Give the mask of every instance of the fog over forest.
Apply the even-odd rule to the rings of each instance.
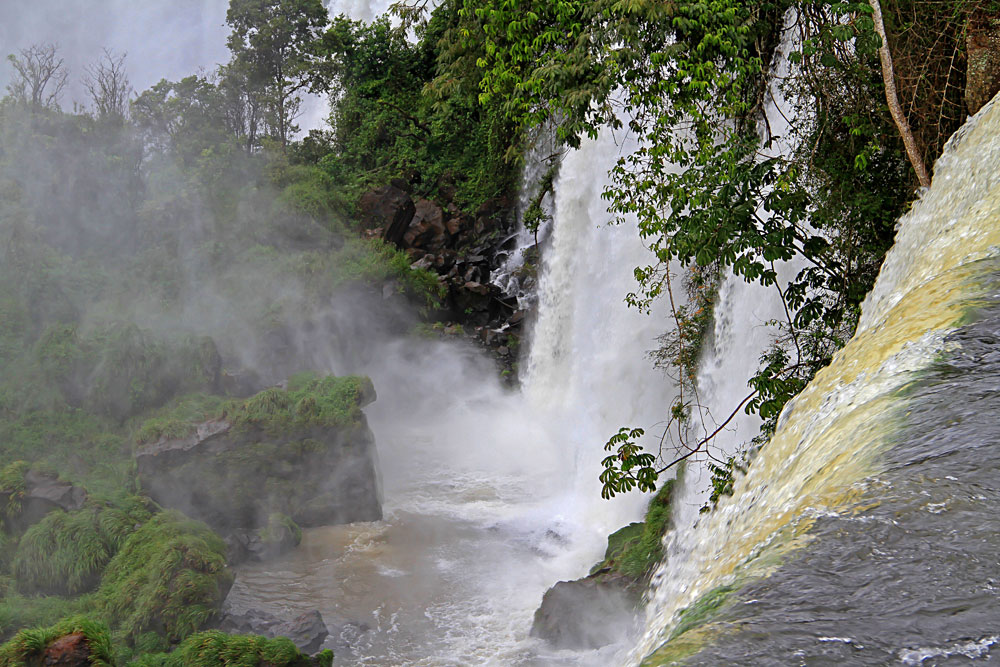
[[[0,43],[3,57],[36,44],[55,44],[69,71],[69,78],[61,102],[68,111],[76,104],[86,107],[91,102],[82,82],[85,67],[100,61],[105,48],[117,54],[126,53],[126,71],[136,92],[144,91],[162,79],[176,81],[195,73],[209,73],[230,58],[225,42],[230,29],[225,24],[228,0],[41,0],[25,3],[14,0],[0,2]],[[367,21],[389,8],[390,0],[324,0],[331,17],[342,13],[352,18]],[[324,99],[310,95],[304,103],[303,114],[298,123],[302,132],[322,126],[328,112]],[[0,91],[10,83],[11,68],[0,66]]]

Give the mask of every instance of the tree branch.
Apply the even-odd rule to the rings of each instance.
[[[893,66],[879,0],[868,0],[874,12],[873,17],[876,31],[881,40],[879,52],[887,102],[892,116],[903,140],[906,151],[922,187],[929,187],[931,181],[908,122],[901,108],[896,90]]]

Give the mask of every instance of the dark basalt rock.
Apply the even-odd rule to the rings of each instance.
[[[10,531],[19,532],[39,521],[49,512],[56,509],[67,511],[79,510],[83,507],[88,495],[83,488],[58,479],[58,475],[29,469],[25,473],[23,478],[24,486],[23,491],[17,491],[19,508],[15,511],[3,511],[4,523]],[[6,508],[11,500],[11,491],[0,490],[0,508]]]
[[[401,246],[405,248],[414,247],[422,248],[432,251],[437,251],[443,248],[448,241],[449,233],[444,221],[444,213],[441,207],[428,199],[419,199],[415,205],[415,213],[406,231],[403,236]]]
[[[557,648],[596,649],[627,637],[636,628],[639,618],[640,596],[624,582],[596,574],[580,580],[558,582],[545,593],[540,607],[535,614],[530,636],[544,639]]]
[[[359,201],[358,206],[362,228],[367,229],[383,228],[383,239],[398,246],[401,242],[414,216],[416,206],[408,193],[396,185],[390,184],[364,194]]]
[[[284,619],[260,610],[249,610],[240,614],[225,614],[219,624],[219,629],[230,634],[255,634],[270,638],[281,636],[288,637],[302,653],[313,653],[318,652],[330,633],[319,611],[313,610],[305,613],[291,620]]]

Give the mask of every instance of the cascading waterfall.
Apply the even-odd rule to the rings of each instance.
[[[940,601],[966,585],[968,558],[956,567],[949,559],[925,554],[921,558],[942,560],[939,573],[925,563],[908,570],[908,554],[927,542],[927,515],[945,512],[962,494],[952,494],[939,505],[919,498],[941,491],[930,485],[921,491],[912,478],[898,474],[907,466],[918,466],[918,477],[956,481],[971,470],[937,463],[931,475],[929,460],[963,453],[996,439],[990,434],[975,439],[955,425],[978,418],[973,410],[937,421],[927,405],[962,408],[945,400],[958,386],[957,371],[974,375],[991,357],[979,351],[975,365],[962,360],[980,345],[991,344],[997,325],[964,337],[955,328],[983,318],[982,310],[995,302],[995,260],[1000,254],[1000,108],[994,100],[952,138],[936,166],[934,183],[900,222],[898,238],[868,299],[855,337],[784,411],[777,434],[755,459],[747,475],[736,482],[735,493],[691,530],[684,553],[668,552],[650,608],[646,633],[634,655],[650,664],[664,664],[696,654],[710,640],[723,646],[697,664],[722,664],[723,656],[756,664],[816,656],[847,656],[857,664],[881,664],[894,657],[912,665],[934,656],[985,654],[992,644],[980,628],[995,621],[997,610],[970,593],[950,607]],[[773,583],[763,583],[730,609],[729,624],[703,626],[707,613],[725,607],[726,595],[773,573]],[[963,537],[990,521],[978,516],[954,515],[950,534],[972,553],[978,541]],[[774,621],[751,639],[735,630],[742,622],[752,627],[756,613]],[[994,389],[966,395],[962,402],[995,395],[995,379],[985,378]],[[948,646],[906,648],[910,644],[931,639]],[[891,512],[874,510],[881,504],[906,506]],[[881,599],[880,588],[896,590],[896,598]],[[959,631],[946,620],[964,613]],[[798,547],[803,553],[801,566],[791,557]],[[875,615],[878,604],[896,610]],[[948,360],[947,372],[932,369]],[[938,439],[927,442],[926,433],[934,431]],[[727,641],[740,648],[726,653]],[[911,444],[924,438],[924,450]],[[841,537],[850,532],[858,542]]]
[[[641,516],[647,499],[637,493],[602,501],[598,479],[604,442],[623,425],[640,426],[654,433],[674,393],[668,377],[653,369],[646,355],[670,321],[663,312],[646,315],[626,307],[624,296],[634,286],[633,267],[650,261],[633,223],[608,228],[607,204],[601,199],[610,168],[624,149],[606,132],[565,157],[556,186],[551,237],[542,250],[537,320],[521,393],[503,390],[490,363],[472,350],[441,342],[402,341],[386,350],[379,363],[360,369],[372,377],[380,398],[366,410],[376,439],[383,475],[385,521],[311,530],[297,551],[276,561],[242,568],[227,604],[233,612],[255,607],[285,615],[317,608],[333,630],[331,642],[341,664],[373,665],[566,664],[601,666],[618,662],[628,647],[623,644],[593,652],[556,651],[527,635],[544,591],[558,580],[581,578],[603,554],[608,534]],[[331,371],[344,366],[330,357]]]
[[[702,436],[713,431],[735,411],[732,420],[709,444],[718,459],[738,455],[759,432],[760,419],[738,408],[750,392],[747,381],[758,369],[760,356],[780,334],[773,322],[785,320],[787,316],[778,288],[748,282],[727,270],[721,280],[715,304],[710,344],[700,359],[696,382],[701,413],[691,414],[697,424],[704,421]],[[670,563],[686,561],[700,545],[695,539],[697,526],[711,489],[708,461],[692,458],[688,463],[684,481],[674,498],[673,519],[674,528],[667,536],[664,550]],[[783,37],[776,52],[764,109],[766,122],[759,124],[762,137],[774,139],[769,151],[781,157],[790,155],[794,147],[789,136],[791,122],[795,117],[794,111],[783,95],[779,83],[788,76],[790,51],[795,47],[795,12],[791,10],[785,15]],[[661,564],[651,583],[652,602],[648,609],[655,615],[663,597],[673,598],[676,593],[657,590],[674,585]],[[779,286],[786,285],[801,267],[795,260],[776,265]]]

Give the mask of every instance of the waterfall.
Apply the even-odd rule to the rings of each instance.
[[[1000,255],[1000,107],[993,101],[952,138],[936,166],[933,184],[900,221],[896,244],[889,253],[873,291],[864,302],[862,318],[854,338],[783,412],[777,433],[753,461],[747,475],[736,482],[734,495],[701,519],[685,538],[686,550],[668,552],[648,612],[646,633],[633,656],[647,664],[664,664],[697,654],[712,637],[726,637],[724,626],[700,626],[709,611],[719,608],[727,594],[779,571],[797,548],[808,554],[819,547],[811,542],[817,526],[842,519],[840,532],[851,518],[894,525],[910,514],[862,515],[888,498],[870,490],[895,478],[874,477],[885,469],[888,453],[900,448],[901,430],[925,404],[912,397],[916,382],[933,376],[932,365],[960,353],[956,328],[976,319],[976,309],[996,300],[991,259]],[[890,643],[912,641],[901,627],[875,634],[873,627],[891,625],[873,618],[854,622],[856,633],[874,637],[863,642],[843,633],[852,625],[851,612],[878,598],[878,586],[866,590],[860,599],[845,582],[843,609],[832,604],[826,614],[838,617],[841,634],[816,636],[797,627],[794,639],[779,636],[804,656],[802,635],[808,635],[816,655],[852,654],[856,664],[886,664],[860,661],[858,650],[881,641],[880,655],[892,655]],[[918,664],[926,656],[960,654],[964,643],[949,646],[899,650],[896,655],[908,664]],[[933,590],[937,581],[932,568],[923,565],[904,590]],[[903,576],[902,553],[884,568],[895,573],[879,585],[886,587]],[[730,614],[734,617],[753,618],[756,593]],[[924,465],[930,453],[914,450],[901,465]],[[751,640],[743,638],[730,627],[745,659]],[[941,400],[941,389],[933,388],[921,401]],[[803,587],[805,564],[797,570],[796,586]],[[986,640],[974,644],[980,655],[993,643]],[[930,614],[917,612],[922,628],[928,627]],[[791,653],[768,654],[771,660],[791,659]],[[831,569],[812,583],[835,577],[839,572]],[[824,615],[813,612],[809,622],[822,623]],[[927,603],[943,620],[949,613]],[[911,608],[899,600],[892,601],[899,610]],[[928,425],[907,436],[918,439]],[[837,540],[831,528],[823,540]],[[862,543],[848,545],[866,553]],[[936,506],[920,514],[945,510]],[[778,635],[768,641],[779,647]],[[891,543],[881,548],[894,554]],[[958,480],[954,473],[941,478]]]
[[[633,268],[651,261],[632,221],[613,227],[602,196],[611,167],[628,145],[608,131],[566,155],[555,188],[550,236],[541,246],[537,316],[530,350],[524,357],[523,389],[514,393],[501,386],[491,361],[472,348],[445,341],[400,340],[363,370],[373,378],[379,399],[366,409],[377,444],[383,477],[385,521],[305,531],[301,548],[277,561],[242,568],[226,604],[231,612],[259,608],[286,615],[318,609],[331,629],[330,643],[341,664],[364,665],[546,664],[613,665],[628,648],[624,643],[597,651],[556,650],[527,635],[545,590],[560,580],[581,578],[604,554],[608,534],[641,517],[648,497],[630,493],[610,501],[601,500],[599,479],[604,442],[623,425],[642,427],[654,435],[674,396],[671,380],[653,368],[647,355],[671,321],[662,310],[644,314],[627,307],[624,298],[634,287]],[[530,235],[521,235],[521,244],[534,243]]]

